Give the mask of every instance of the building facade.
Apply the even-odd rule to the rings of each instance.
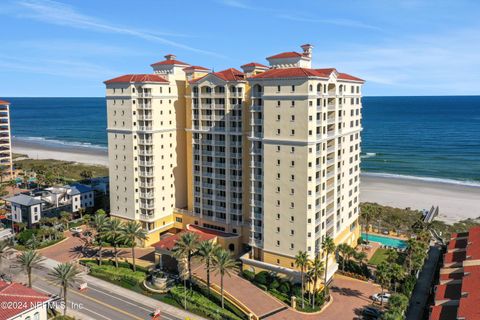
[[[6,101],[0,100],[0,167],[2,167],[2,171],[0,174],[2,175],[1,179],[4,180],[13,179],[13,166],[11,146],[11,140],[10,117],[10,103]]]
[[[141,221],[150,233],[150,243],[159,241],[160,235],[172,228],[183,229],[189,224],[241,236],[239,248],[229,248],[237,254],[248,253],[241,258],[244,264],[254,270],[271,269],[288,272],[294,268],[294,258],[298,251],[306,251],[311,258],[321,253],[321,242],[327,235],[337,242],[355,245],[359,235],[358,221],[361,126],[361,87],[365,81],[333,69],[315,69],[311,67],[312,45],[304,45],[301,52],[287,52],[268,57],[269,66],[252,62],[241,66],[243,72],[233,68],[217,72],[180,62],[168,54],[165,60],[152,65],[154,74],[128,75],[106,81],[107,95],[111,198],[111,214],[121,218]],[[149,143],[146,147],[137,143],[146,139]],[[147,113],[141,109],[146,103],[150,106]],[[147,221],[155,222],[154,228],[148,228]],[[138,130],[139,126],[148,126],[148,130]],[[147,122],[140,119],[141,115],[148,118]],[[142,167],[146,161],[151,167]],[[144,189],[145,182],[152,187]],[[142,197],[147,191],[150,198]],[[152,205],[145,209],[142,204]]]

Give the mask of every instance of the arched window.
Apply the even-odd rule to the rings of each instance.
[[[321,92],[321,85],[320,82],[317,86],[317,92]]]
[[[36,312],[34,315],[34,320],[39,320],[40,319],[40,315],[39,312]]]
[[[235,247],[233,243],[231,243],[231,245],[230,243],[228,247],[229,251],[233,252],[235,249]]]
[[[313,85],[309,85],[309,91],[313,91]]]

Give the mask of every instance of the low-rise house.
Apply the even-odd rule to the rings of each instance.
[[[47,320],[48,318],[47,312],[48,308],[48,304],[52,301],[51,297],[18,283],[13,282],[11,283],[0,280],[0,301],[2,302],[2,306],[0,309],[0,320]]]
[[[452,234],[451,239],[448,244],[447,251],[444,255],[442,268],[440,269],[439,282],[435,287],[434,294],[434,304],[430,309],[429,320],[469,320],[480,319],[480,308],[478,308],[480,301],[480,292],[478,289],[480,286],[480,227],[473,227],[468,232]]]
[[[4,199],[10,205],[12,221],[19,223],[25,223],[30,227],[38,222],[42,217],[49,216],[56,216],[60,211],[64,211],[76,213],[81,209],[86,209],[93,208],[95,203],[94,196],[94,192],[92,188],[88,186],[80,184],[60,187],[52,187],[39,190],[26,194],[20,194],[10,197]]]

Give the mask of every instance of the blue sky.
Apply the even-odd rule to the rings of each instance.
[[[175,53],[179,60],[219,70],[252,61],[266,63],[264,57],[283,51],[300,50],[299,45],[307,42],[314,45],[314,67],[334,67],[341,71],[367,79],[364,95],[440,95],[479,94],[480,78],[480,1],[453,0],[415,0],[393,1],[381,0],[309,1],[305,0],[287,1],[222,0],[170,1],[77,0],[73,1],[7,0],[0,3],[0,96],[104,96],[104,86],[102,81],[122,74],[151,72],[149,64],[163,59],[165,53]]]

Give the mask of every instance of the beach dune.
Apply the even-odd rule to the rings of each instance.
[[[480,216],[480,187],[468,186],[458,184],[429,181],[396,177],[385,177],[368,174],[361,174],[360,202],[374,202],[384,205],[401,208],[409,207],[413,209],[430,209],[432,205],[440,207],[439,219],[451,223],[468,218],[476,218]],[[91,164],[108,165],[108,155],[106,149],[63,145],[59,146],[47,145],[37,142],[13,140],[13,152],[27,155],[33,159],[53,159]]]

